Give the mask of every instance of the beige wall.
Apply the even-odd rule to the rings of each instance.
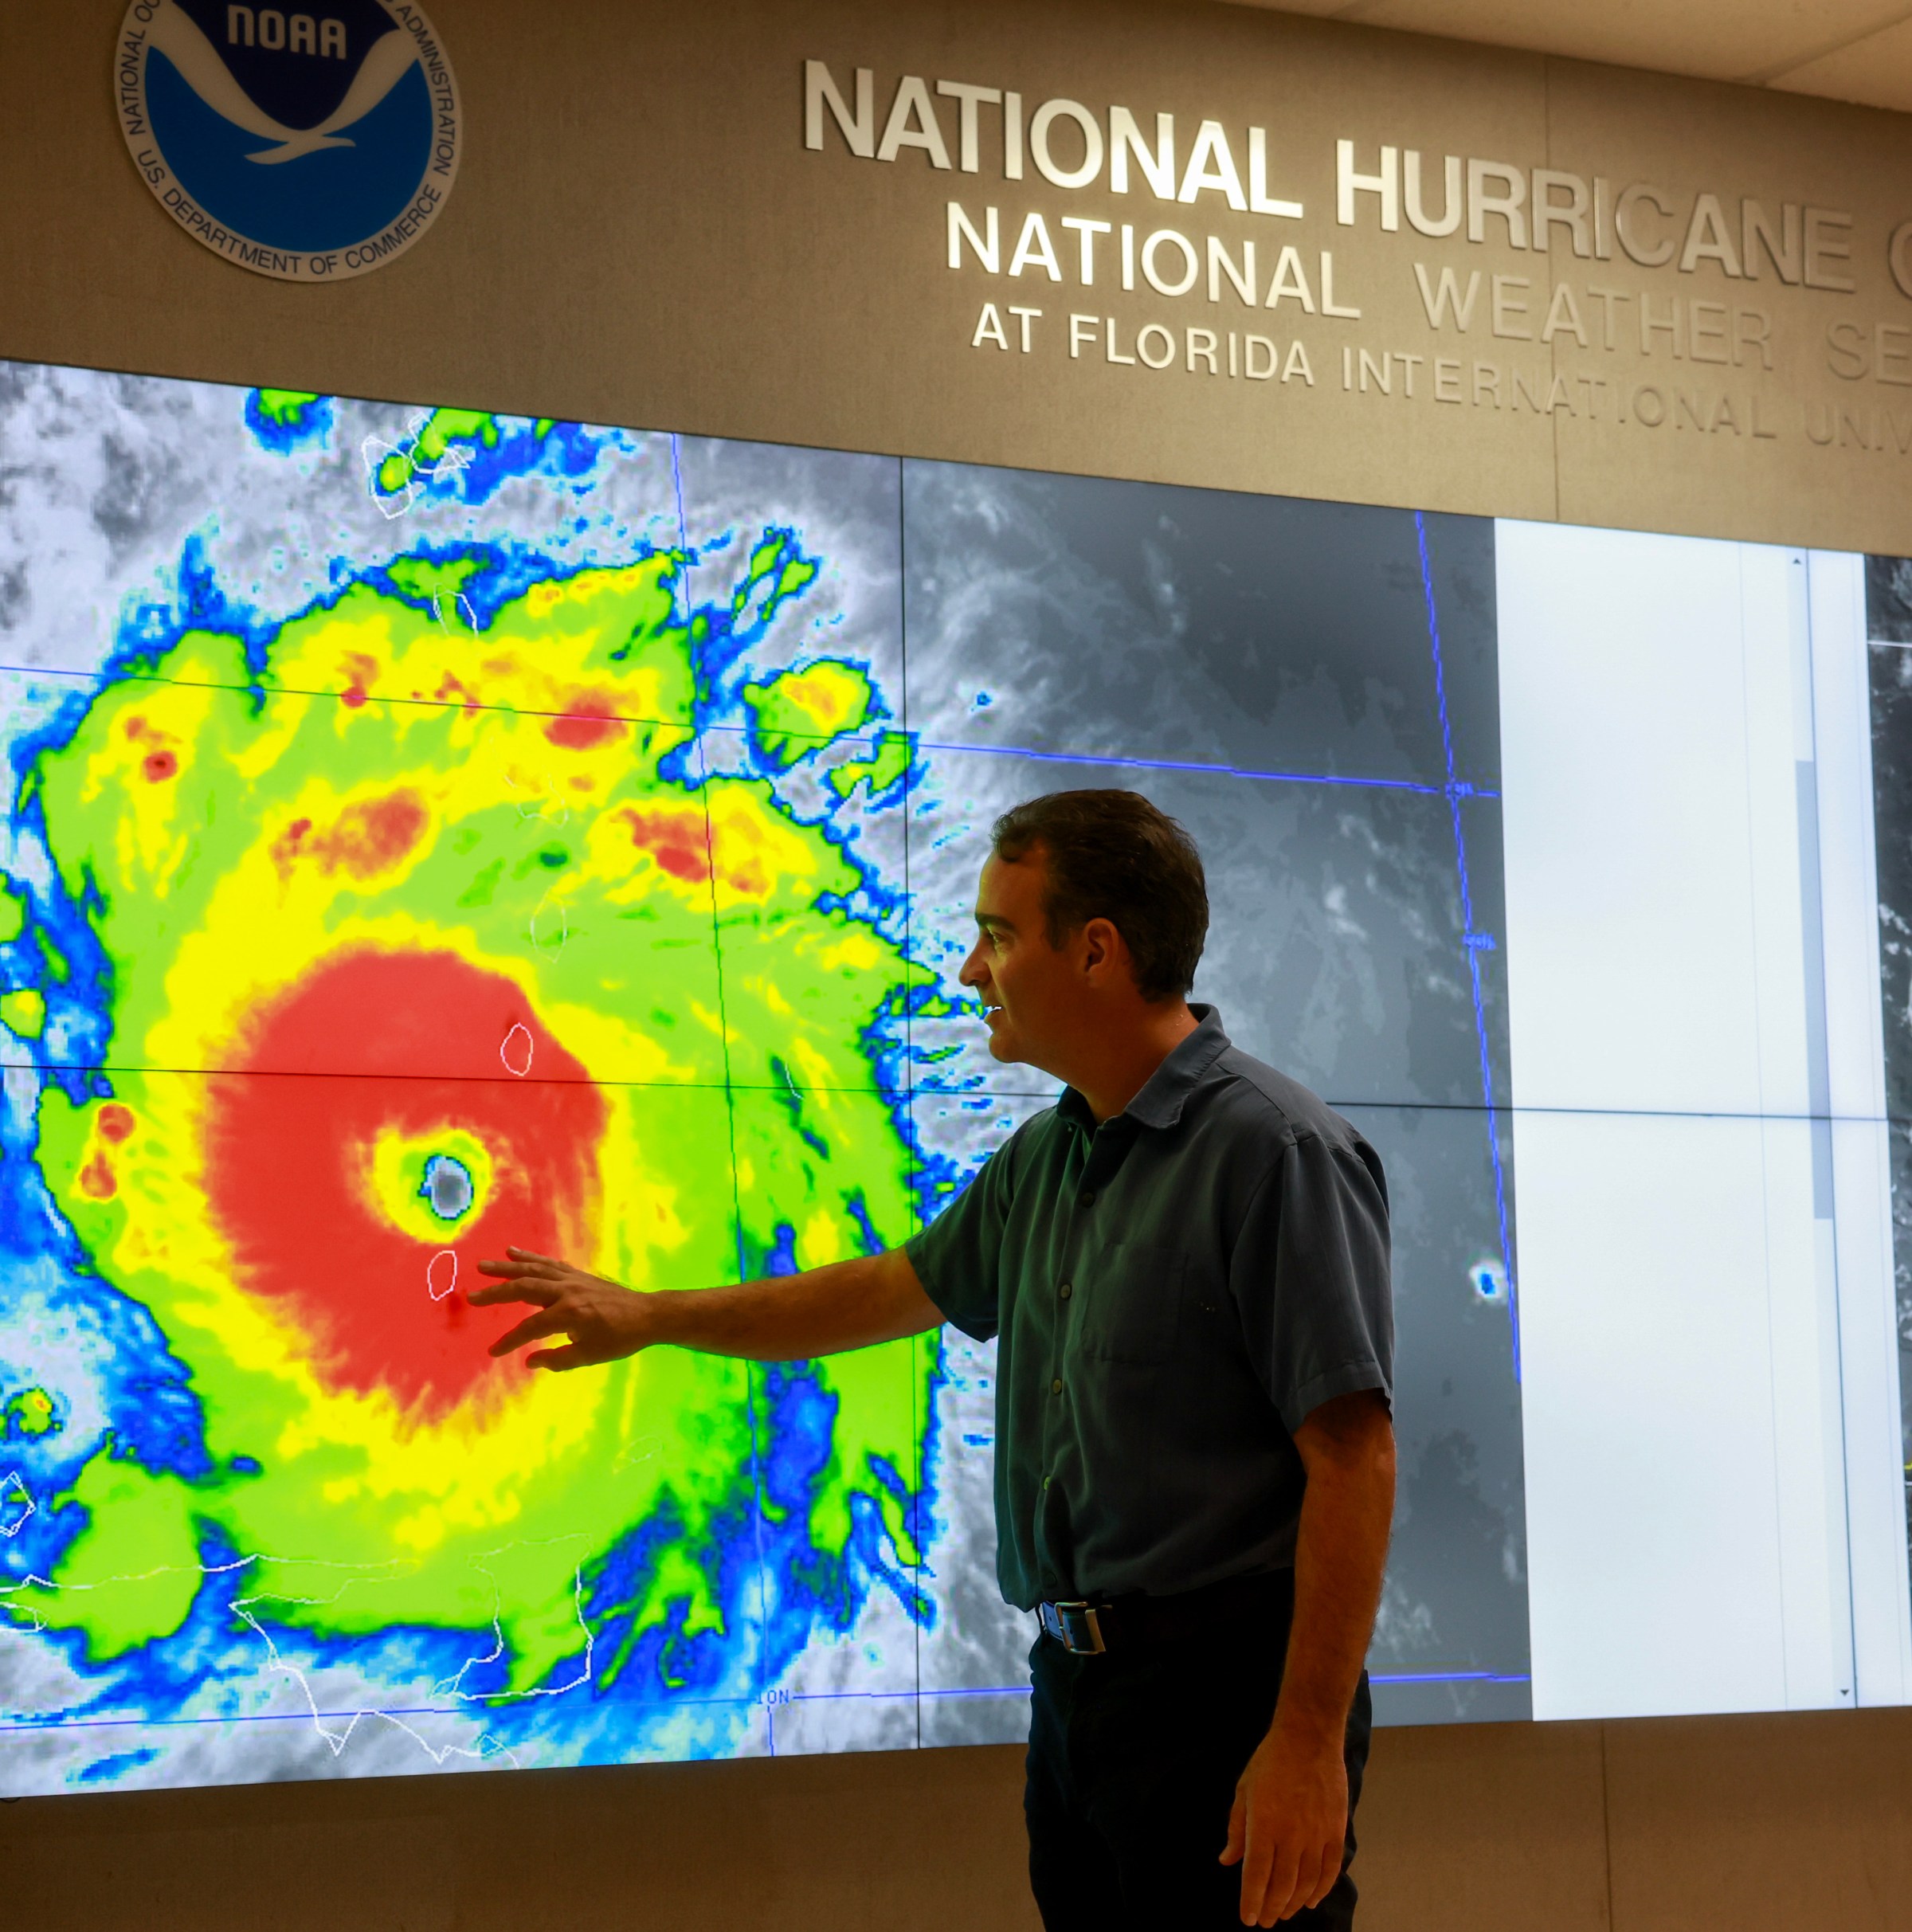
[[[771,1925],[790,1932],[1032,1932],[1037,1923],[1023,1882],[1019,1751],[991,1747],[902,1754],[390,1780],[20,1801],[0,1810],[8,1922],[49,1932],[578,1932],[582,1926],[715,1932]],[[1912,1713],[1875,1712],[1613,1723],[1451,1727],[1381,1733],[1361,1823],[1363,1932],[1903,1932],[1912,1916]]]
[[[117,0],[71,0],[0,15],[0,355],[856,448],[1848,547],[1912,551],[1912,455],[1810,440],[1812,411],[1843,405],[1862,428],[1887,406],[1912,429],[1912,389],[1840,381],[1826,365],[1826,326],[1912,322],[1884,271],[1883,235],[1912,213],[1912,127],[1886,115],[1200,5],[704,2],[693,7],[437,0],[463,90],[470,143],[455,196],[436,232],[388,269],[335,288],[288,287],[238,272],[176,233],[132,174],[106,84]],[[45,1931],[196,1926],[473,1928],[617,1925],[1013,1927],[1032,1922],[1021,1884],[1017,1753],[976,1751],[35,1800],[0,1808],[0,1888],[7,1919]],[[1377,1743],[1361,1864],[1370,1930],[1912,1926],[1912,1712],[1389,1732]],[[1411,265],[1585,281],[1593,265],[1424,238],[1333,221],[1332,140],[1338,135],[1577,171],[1849,210],[1857,217],[1855,293],[1748,288],[1773,318],[1773,371],[1706,371],[1556,339],[1550,350],[1474,328],[1467,359],[1741,394],[1739,433],[1435,403],[1338,389],[1340,347],[1435,354]],[[864,161],[800,145],[800,60],[873,68],[881,105],[903,71],[1133,107],[1270,127],[1282,191],[1306,199],[1298,244],[1336,252],[1339,297],[1364,308],[1361,323],[1281,314],[1273,332],[1309,347],[1315,388],[1068,361],[1060,317],[1077,306],[1120,322],[1211,325],[1222,309],[946,268],[944,202],[1107,217],[1148,219],[1134,198]],[[981,302],[1039,304],[1048,327],[1030,355],[969,346]],[[1619,261],[1599,265],[1609,286],[1710,300],[1720,288]],[[1237,240],[1284,225],[1187,220]]]

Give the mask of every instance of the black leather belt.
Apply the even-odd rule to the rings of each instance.
[[[1044,1601],[1036,1606],[1043,1633],[1074,1655],[1095,1655],[1173,1643],[1202,1636],[1247,1617],[1278,1628],[1283,1640],[1292,1605],[1293,1572],[1285,1570],[1225,1580],[1197,1589],[1169,1595],[1135,1593],[1099,1600]]]

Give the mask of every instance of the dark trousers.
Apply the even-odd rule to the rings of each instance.
[[[1033,1697],[1025,1792],[1032,1886],[1048,1932],[1240,1932],[1240,1866],[1220,1865],[1236,1783],[1271,1722],[1288,1632],[1285,1597],[1271,1617],[1233,1615],[1203,1636],[1090,1656],[1073,1656],[1052,1639],[1039,1636],[1031,1656]],[[1295,1932],[1343,1932],[1352,1922],[1357,1891],[1346,1868],[1354,1853],[1354,1809],[1368,1754],[1372,1711],[1364,1673],[1344,1743],[1351,1807],[1342,1873],[1324,1903],[1283,1922]]]

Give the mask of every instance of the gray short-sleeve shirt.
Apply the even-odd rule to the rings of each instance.
[[[1195,1006],[1198,1029],[1177,1045],[1123,1113],[1098,1126],[1074,1090],[1024,1125],[993,1154],[970,1188],[907,1246],[919,1279],[947,1320],[978,1340],[998,1337],[995,1483],[1001,1585],[1011,1604],[1180,1590],[1291,1564],[1305,1479],[1291,1434],[1319,1404],[1346,1392],[1391,1389],[1393,1331],[1385,1187],[1379,1158],[1353,1127],[1304,1087],[1232,1047],[1213,1008]]]

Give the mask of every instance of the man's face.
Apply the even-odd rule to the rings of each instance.
[[[1079,1015],[1079,969],[1071,946],[1052,946],[1043,905],[1047,872],[1045,856],[1040,845],[1013,864],[992,855],[982,868],[976,903],[978,938],[959,974],[962,984],[975,990],[985,1002],[992,1055],[1000,1061],[1047,1066]]]

